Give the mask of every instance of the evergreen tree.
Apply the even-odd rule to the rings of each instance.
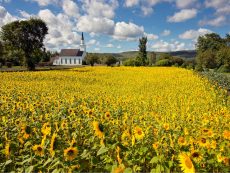
[[[139,60],[140,62],[139,61],[140,65],[146,65],[147,63],[147,54],[146,47],[147,41],[147,37],[143,37],[139,39],[139,56],[137,58],[138,62]]]

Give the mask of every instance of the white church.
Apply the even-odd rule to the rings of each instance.
[[[84,36],[82,32],[81,42],[80,45],[80,49],[61,49],[59,56],[54,58],[53,65],[82,65],[82,62],[86,55],[86,46],[84,42]]]

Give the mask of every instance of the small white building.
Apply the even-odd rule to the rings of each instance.
[[[59,55],[53,59],[53,65],[82,65],[82,62],[86,55],[86,46],[84,42],[84,36],[82,32],[81,44],[80,45],[80,49],[62,49]]]

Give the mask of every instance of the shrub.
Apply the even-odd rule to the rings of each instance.
[[[3,63],[0,63],[0,67],[1,69],[3,65],[1,64]]]
[[[216,71],[222,73],[226,73],[230,72],[230,67],[226,65],[223,65]]]
[[[156,66],[170,66],[171,64],[170,65],[170,60],[168,59],[163,59],[161,60],[160,60],[156,62]]]

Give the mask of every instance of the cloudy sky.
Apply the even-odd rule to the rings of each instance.
[[[84,32],[88,52],[120,52],[134,50],[138,49],[138,38],[144,36],[148,36],[148,51],[166,51],[189,50],[193,49],[199,35],[203,35],[214,31],[224,37],[226,33],[230,33],[230,0],[0,0],[0,26],[15,20],[24,20],[34,16],[39,17],[45,21],[49,28],[49,33],[46,37],[45,42],[45,46],[51,50],[59,50],[62,48],[78,48],[81,32]]]

